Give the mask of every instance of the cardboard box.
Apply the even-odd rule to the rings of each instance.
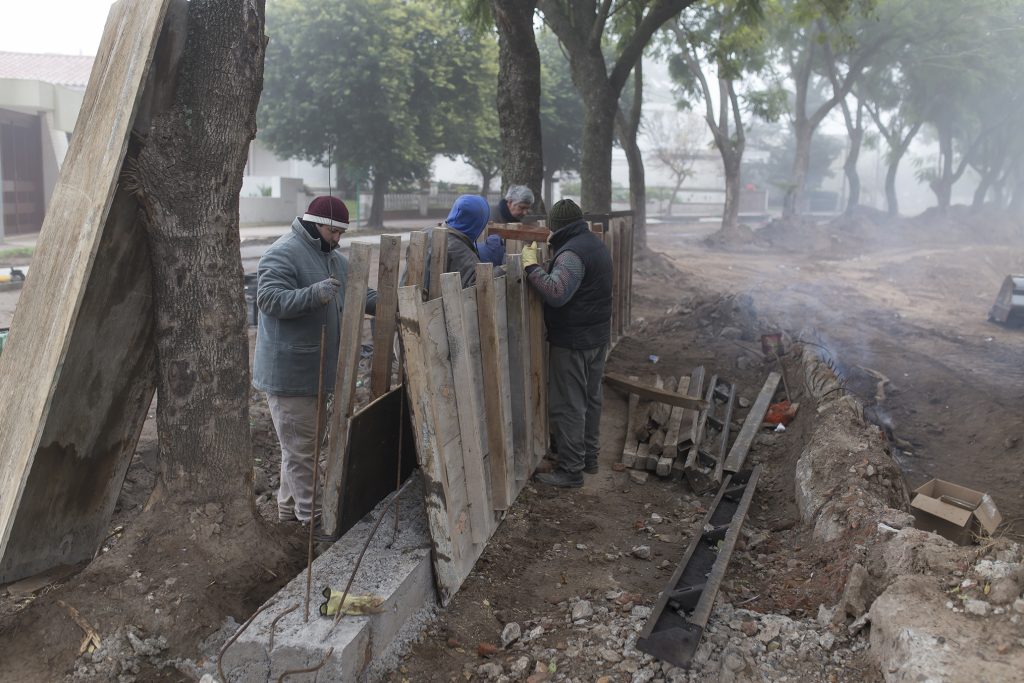
[[[915,495],[911,503],[911,510],[915,518],[915,527],[927,531],[934,532],[960,545],[970,545],[976,541],[977,536],[988,535],[994,532],[1002,520],[993,500],[988,494],[934,478],[915,490]]]

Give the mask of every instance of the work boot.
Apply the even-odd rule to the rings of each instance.
[[[594,474],[598,473],[599,469],[598,462],[595,456],[593,459],[587,458],[583,472],[587,474]]]
[[[583,475],[580,473],[572,473],[559,469],[549,473],[538,473],[535,478],[538,482],[557,487],[564,488],[577,488],[583,486]]]

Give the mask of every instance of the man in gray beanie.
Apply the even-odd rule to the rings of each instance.
[[[583,473],[598,472],[599,427],[602,405],[602,377],[609,343],[612,306],[612,264],[609,252],[601,240],[591,232],[579,206],[568,198],[553,204],[548,217],[548,227],[553,231],[548,241],[554,252],[550,273],[539,264],[536,243],[523,249],[522,260],[529,283],[544,299],[544,315],[550,349],[549,360],[549,420],[557,451],[557,467],[553,472],[537,474],[537,481],[554,486],[575,488],[583,485]]]

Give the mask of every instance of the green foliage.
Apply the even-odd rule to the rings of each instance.
[[[270,37],[266,59],[264,89],[259,116],[262,138],[278,155],[299,157],[326,165],[329,157],[349,179],[374,178],[393,183],[425,178],[435,153],[467,149],[465,127],[481,110],[480,76],[488,39],[460,26],[455,10],[419,0],[278,0],[267,6],[267,32]]]

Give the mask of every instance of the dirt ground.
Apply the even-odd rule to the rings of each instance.
[[[1023,234],[1012,224],[993,234],[946,225],[934,235],[916,225],[893,237],[885,226],[859,225],[837,236],[817,227],[794,236],[779,225],[753,243],[724,245],[713,238],[716,224],[659,225],[647,228],[651,252],[637,262],[633,311],[640,324],[613,352],[607,370],[647,377],[685,374],[698,363],[734,381],[745,398],[752,401],[769,371],[778,367],[760,354],[759,335],[775,331],[825,347],[872,419],[883,427],[911,488],[934,476],[991,492],[1008,523],[1002,532],[1020,538],[1024,513],[1021,405],[1024,333],[987,323],[986,314],[1005,275],[1024,271]],[[622,454],[626,416],[625,398],[608,390],[602,422],[601,470],[581,490],[560,492],[539,485],[525,490],[457,597],[394,674],[392,681],[518,680],[535,671],[534,681],[546,680],[553,670],[579,681],[705,680],[703,672],[691,672],[689,680],[647,664],[613,623],[609,640],[602,607],[593,622],[573,622],[567,612],[581,601],[617,611],[626,594],[625,610],[651,604],[676,566],[709,499],[693,495],[684,483],[653,478],[641,486],[610,467]],[[821,605],[834,605],[854,558],[815,542],[800,524],[794,500],[794,467],[815,413],[794,362],[785,358],[789,390],[803,408],[785,433],[760,433],[749,460],[766,468],[717,603],[812,622]],[[838,653],[804,657],[782,666],[791,680],[881,680],[860,642],[846,643],[850,658],[833,670]],[[502,650],[502,630],[512,621],[531,636]],[[485,659],[477,653],[481,642],[499,647]],[[639,559],[631,550],[650,545],[651,559]]]
[[[723,244],[714,238],[716,224],[651,225],[648,229],[650,252],[638,253],[633,312],[639,323],[612,353],[607,370],[648,378],[686,375],[696,364],[736,382],[741,397],[753,402],[767,373],[779,366],[760,352],[759,334],[782,331],[788,344],[798,340],[825,346],[870,415],[883,426],[912,487],[933,476],[991,492],[1013,535],[1024,531],[1024,425],[1019,418],[1024,391],[1024,332],[987,323],[986,314],[1005,274],[1024,272],[1024,241],[1018,228],[994,216],[991,224],[925,217],[893,226],[871,216],[827,227],[768,225],[745,244]],[[545,655],[529,659],[530,672],[540,662],[578,680],[637,680],[636,662],[583,657],[583,639],[566,612],[583,599],[614,615],[642,615],[674,570],[711,496],[695,496],[684,483],[653,477],[642,485],[610,467],[621,456],[626,426],[626,398],[608,390],[602,424],[601,471],[580,490],[559,492],[539,485],[527,487],[496,534],[467,583],[390,678],[397,682],[483,679],[478,667],[493,661],[512,674],[522,653],[501,651],[491,660],[476,654],[479,643],[500,644],[503,626],[517,622]],[[794,500],[794,465],[815,415],[794,359],[783,357],[789,391],[802,408],[786,433],[760,433],[749,460],[766,468],[718,602],[799,620],[813,620],[820,604],[834,604],[851,559],[816,545],[801,526]],[[140,680],[190,680],[212,646],[202,641],[223,626],[217,618],[200,623],[172,625],[161,635],[169,641],[162,671],[151,667]],[[155,425],[149,419],[119,500],[104,553],[114,549],[152,491],[156,455]],[[273,524],[279,452],[264,400],[253,391],[251,416],[258,510]],[[27,615],[59,594],[74,597],[73,573],[31,595],[0,595],[0,642],[32,621]],[[65,614],[55,614],[60,642],[47,643],[46,666],[17,668],[20,680],[55,680],[69,672],[82,634]],[[807,680],[875,680],[879,675],[861,655],[833,663],[827,655],[791,664]],[[239,622],[289,576],[265,577],[258,584],[234,587],[243,593],[219,613]],[[174,577],[172,569],[146,577],[155,585]],[[7,651],[1,659],[30,658],[31,653]],[[1,314],[17,300],[0,297]],[[173,590],[165,590],[160,599],[173,600]]]

